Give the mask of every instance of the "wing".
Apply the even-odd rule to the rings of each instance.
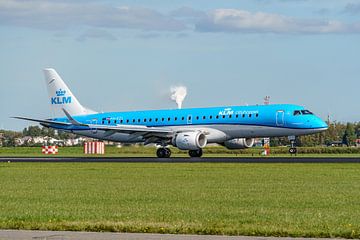
[[[46,119],[45,120],[39,119],[30,118],[17,116],[15,117],[11,117],[13,118],[23,120],[31,121],[40,123],[48,125],[49,124],[54,124],[66,126],[70,126],[72,125],[71,123],[61,122],[54,121]]]
[[[81,123],[77,121],[66,112],[64,111],[67,117],[70,122],[63,122],[55,121],[48,119],[38,119],[25,117],[21,117],[17,116],[12,118],[30,121],[37,122],[47,127],[55,127],[59,129],[68,130],[88,129],[91,130],[100,130],[105,131],[104,137],[108,137],[116,133],[123,133],[130,134],[130,140],[135,139],[141,136],[145,139],[146,144],[160,141],[166,139],[171,139],[175,133],[172,129],[159,127],[151,127],[135,125],[121,125],[109,126],[103,125],[87,124]]]

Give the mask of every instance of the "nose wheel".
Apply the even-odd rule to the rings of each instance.
[[[189,150],[189,156],[192,157],[201,157],[203,153],[202,149],[197,149],[199,150]]]
[[[171,150],[168,148],[158,148],[156,153],[158,158],[169,158],[171,155]]]

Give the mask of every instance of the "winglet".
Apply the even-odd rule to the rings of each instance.
[[[80,126],[87,126],[89,125],[83,124],[77,121],[63,108],[62,109],[68,119],[73,125]]]

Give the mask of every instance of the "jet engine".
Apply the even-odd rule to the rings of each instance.
[[[200,132],[182,132],[177,135],[173,140],[173,145],[177,147],[182,150],[197,150],[205,147],[207,143],[207,140],[206,135]]]
[[[235,138],[237,139],[232,139],[224,142],[224,146],[229,149],[241,149],[250,148],[254,145],[254,141],[256,141],[252,138]]]

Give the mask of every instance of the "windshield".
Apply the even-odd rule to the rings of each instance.
[[[305,115],[313,115],[313,113],[311,111],[307,110],[301,110],[302,114]]]
[[[307,110],[295,110],[293,113],[294,116],[305,115],[313,115],[313,113],[311,111]]]
[[[294,116],[301,115],[301,111],[299,110],[295,110],[293,114]]]

